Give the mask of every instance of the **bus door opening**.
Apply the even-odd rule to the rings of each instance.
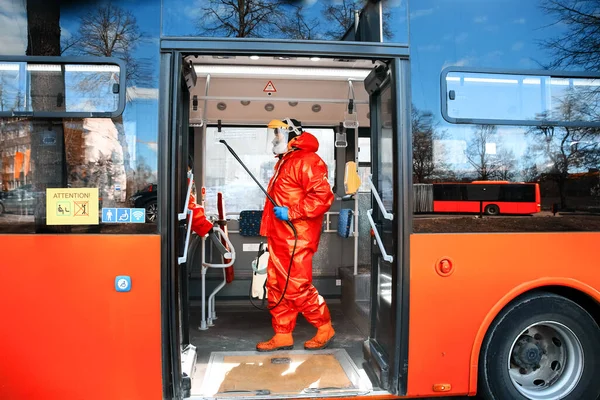
[[[365,88],[365,79],[373,74],[374,60],[316,59],[300,57],[193,55],[185,59],[186,68],[193,68],[194,81],[186,95],[187,128],[183,137],[184,147],[192,157],[193,184],[188,185],[182,195],[189,200],[191,192],[213,230],[204,237],[189,229],[187,250],[185,293],[181,298],[186,342],[182,360],[190,396],[214,397],[238,392],[277,397],[285,393],[330,396],[389,393],[388,377],[375,377],[367,360],[375,356],[372,352],[388,345],[379,321],[371,321],[373,256],[378,261],[379,248],[371,248],[372,221],[391,239],[391,226],[381,229],[379,216],[368,217],[381,200],[386,214],[392,209],[393,193],[381,186],[393,183],[393,112],[392,91],[388,89],[383,96]],[[327,306],[335,336],[322,348],[313,351],[308,344],[318,336],[318,327],[302,314],[293,318],[292,341],[276,351],[260,351],[260,345],[277,334],[265,284],[257,289],[256,281],[266,282],[264,250],[273,256],[261,227],[268,200],[264,192],[278,179],[285,179],[292,191],[294,181],[299,184],[311,176],[276,175],[282,172],[280,158],[273,152],[272,121],[282,122],[283,129],[301,128],[291,134],[309,159],[321,166],[332,201],[321,214],[322,222],[313,233],[317,238],[316,252],[306,252],[306,232],[300,232],[298,246],[301,255],[311,254],[312,266],[309,280]],[[387,272],[377,269],[377,285],[387,277],[386,307],[376,305],[375,314],[391,311],[391,267],[386,267]],[[372,131],[376,131],[378,152],[384,157],[384,165],[368,164]],[[293,272],[281,280],[287,307],[294,304],[285,297],[297,293]],[[375,330],[382,342],[365,353],[365,343]],[[282,204],[293,224],[296,204]],[[276,201],[285,201],[286,193],[279,193]],[[229,280],[225,270],[232,267],[233,273]],[[308,204],[303,193],[299,201]],[[374,118],[379,126],[371,126]],[[290,162],[284,154],[283,163]]]

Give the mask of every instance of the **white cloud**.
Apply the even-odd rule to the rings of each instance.
[[[151,100],[158,99],[159,95],[158,93],[158,89],[150,88],[127,87],[127,97],[132,100],[137,99],[147,99]]]
[[[518,51],[524,48],[524,43],[520,41],[513,44],[512,49],[514,51]]]
[[[24,7],[23,2],[19,2],[8,0],[0,0],[0,14],[15,14],[17,13],[24,12]]]
[[[66,28],[61,25],[61,39],[64,40],[66,39],[67,40],[72,38],[72,35],[70,31]]]
[[[2,39],[2,54],[7,55],[24,55],[26,50],[27,34],[27,26],[26,13],[22,2],[6,0],[0,0],[0,36]]]
[[[487,20],[488,19],[487,16],[478,16],[474,18],[474,22],[477,23],[485,23]]]
[[[445,68],[449,66],[465,66],[472,65],[473,61],[477,60],[475,59],[477,58],[469,56],[460,59],[456,61],[446,60],[444,63],[442,68]]]
[[[434,13],[435,9],[434,8],[431,8],[427,9],[421,9],[415,10],[410,13],[410,17],[413,19],[415,19],[421,17],[430,15]]]
[[[155,152],[157,152],[158,146],[158,144],[153,142],[148,142],[144,143],[149,149]]]

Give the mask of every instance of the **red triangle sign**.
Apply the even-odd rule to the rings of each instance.
[[[263,90],[263,92],[276,92],[276,90],[272,82],[273,81],[269,81]]]

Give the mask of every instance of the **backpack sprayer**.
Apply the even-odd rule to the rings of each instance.
[[[294,245],[290,259],[285,286],[282,293],[281,297],[273,307],[267,307],[265,308],[255,305],[252,299],[252,284],[250,288],[250,301],[254,307],[263,310],[271,310],[277,307],[281,302],[285,296],[289,281],[292,266],[297,244],[298,237],[297,232],[293,224],[289,221],[283,221],[292,229],[294,236]],[[266,190],[248,169],[232,148],[227,144],[225,140],[222,139],[218,141],[224,144],[234,157],[246,171],[259,187],[265,194],[268,200],[272,203],[274,207],[279,207],[279,206],[272,197],[268,194]],[[257,267],[262,253],[260,253],[256,261]],[[262,245],[260,250],[262,252]]]

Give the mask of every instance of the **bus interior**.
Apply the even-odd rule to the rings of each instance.
[[[227,230],[227,241],[191,234],[187,247],[187,261],[181,282],[181,356],[184,384],[192,397],[241,397],[266,398],[388,394],[365,362],[365,343],[371,331],[371,272],[373,237],[367,209],[372,209],[369,94],[363,81],[381,61],[314,57],[232,56],[191,55],[184,58],[184,65],[192,66],[195,83],[189,90],[189,153],[194,159],[193,173],[198,202],[204,205],[206,214],[220,229],[214,238]],[[302,128],[316,136],[319,141],[318,153],[328,166],[329,180],[335,195],[334,202],[324,219],[319,248],[313,259],[313,283],[329,306],[336,335],[326,350],[306,351],[302,345],[317,332],[300,314],[294,333],[294,350],[260,353],[254,347],[273,335],[270,313],[264,310],[268,305],[252,282],[253,276],[260,285],[260,276],[253,272],[252,264],[266,238],[259,235],[260,217],[266,196],[249,174],[220,140],[227,142],[258,181],[266,188],[276,162],[266,128],[271,119],[293,118],[301,122]],[[375,288],[391,304],[391,274],[380,273]],[[391,137],[392,107],[382,107],[379,118]]]

